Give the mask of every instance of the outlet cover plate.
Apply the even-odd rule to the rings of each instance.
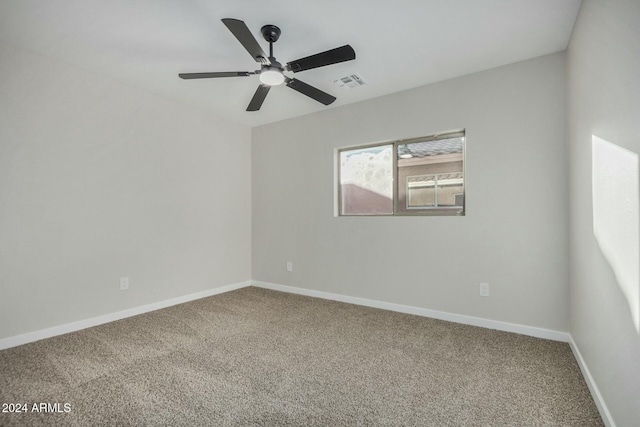
[[[479,290],[480,296],[485,297],[489,297],[490,293],[489,283],[480,283]]]

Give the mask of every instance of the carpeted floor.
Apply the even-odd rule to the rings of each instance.
[[[87,426],[107,425],[158,426],[292,425],[345,426],[599,426],[603,425],[568,344],[431,319],[250,287],[38,342],[0,351],[0,403],[28,403],[28,413],[12,414],[0,413],[0,425],[64,425]],[[62,413],[32,412],[33,403],[48,403]]]

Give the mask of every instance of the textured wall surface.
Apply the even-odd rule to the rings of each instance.
[[[570,293],[571,299],[570,332],[584,359],[611,413],[614,422],[619,426],[635,426],[640,418],[640,334],[638,321],[639,295],[638,210],[638,155],[640,151],[640,57],[640,2],[633,0],[594,1],[584,0],[567,53],[568,109],[568,122],[570,153]]]
[[[568,328],[568,264],[565,108],[565,56],[558,53],[327,111],[255,128],[252,135],[253,185],[252,278],[256,280],[438,310],[566,332]],[[466,128],[466,217],[334,217],[336,148],[426,135]],[[491,297],[479,298],[479,282],[491,283]],[[294,262],[293,273],[286,272],[286,261]]]
[[[0,233],[0,339],[250,279],[250,131],[179,104],[66,64],[0,43]],[[130,276],[130,290],[119,291],[119,277]]]

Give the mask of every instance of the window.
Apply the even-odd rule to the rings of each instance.
[[[464,130],[445,134],[339,150],[338,174],[339,178],[339,215],[464,215],[464,149],[465,145]]]

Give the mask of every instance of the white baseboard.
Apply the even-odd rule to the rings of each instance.
[[[601,394],[582,356],[576,343],[570,335],[569,338],[569,344],[571,349],[578,364],[592,396],[602,418],[607,427],[615,427],[615,423]]]
[[[438,319],[492,329],[516,333],[541,338],[564,342],[570,342],[570,337],[568,333],[475,317],[386,302],[288,286],[258,281],[245,281],[204,291],[99,316],[11,337],[0,339],[0,350],[76,331],[148,312],[249,286],[252,286],[290,293],[314,297],[382,309]]]
[[[365,306],[410,314],[481,327],[514,333],[563,342],[569,342],[569,333],[522,325],[475,317],[451,313],[404,305],[374,300],[294,287],[259,281],[251,281],[252,286],[296,294]]]
[[[57,326],[2,339],[0,339],[0,350],[9,348],[43,339],[76,331],[133,316],[203,298],[227,292],[246,287],[251,285],[250,280],[238,283],[219,287],[200,292],[174,298],[124,310]]]

